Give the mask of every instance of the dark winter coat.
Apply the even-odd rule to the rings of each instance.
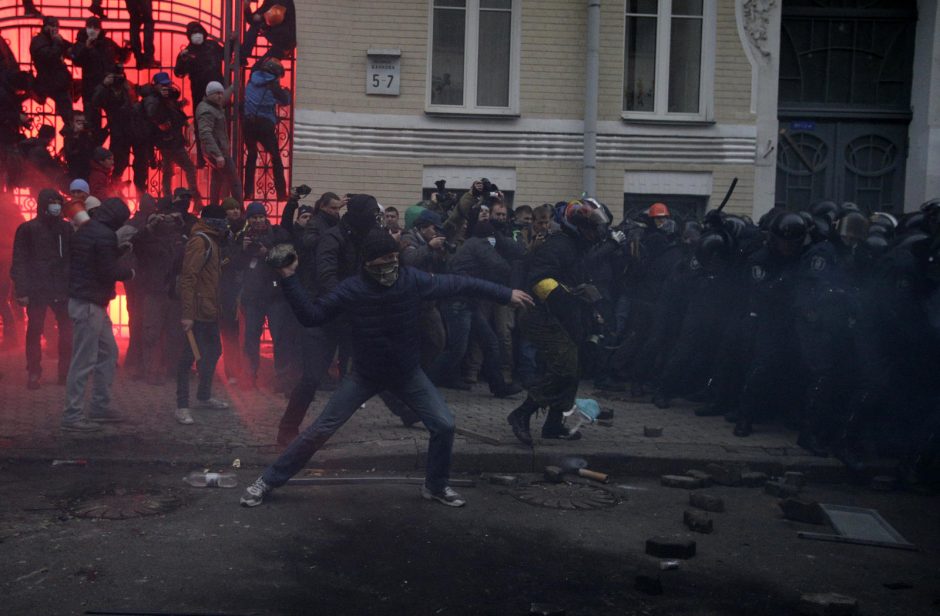
[[[316,248],[317,286],[318,293],[322,295],[331,291],[343,280],[359,273],[364,262],[364,258],[359,247],[359,243],[354,237],[352,230],[345,222],[341,221],[322,235]]]
[[[487,238],[471,237],[464,242],[449,261],[448,266],[450,273],[454,274],[471,276],[484,279],[499,284],[508,284],[511,272],[511,266],[499,253],[495,247],[491,246]]]
[[[87,45],[87,34],[83,28],[79,33],[70,53],[74,65],[82,68],[82,86],[83,96],[88,97],[93,96],[95,90],[109,73],[113,72],[116,64],[126,59],[126,54],[112,39],[108,38],[102,30],[91,46]]]
[[[97,86],[93,95],[94,105],[103,110],[108,120],[108,127],[111,137],[131,135],[132,131],[134,97],[129,85],[125,82],[121,87],[111,87],[103,85]]]
[[[298,251],[300,258],[300,264],[298,268],[298,275],[308,291],[316,296],[319,294],[318,280],[317,249],[321,239],[324,235],[339,224],[339,219],[329,215],[322,211],[317,211],[312,217],[304,229],[302,240],[302,251]]]
[[[36,79],[34,83],[34,91],[41,96],[50,96],[58,92],[70,90],[72,80],[71,73],[64,61],[71,45],[66,41],[54,39],[43,30],[32,39],[30,46],[30,54],[36,69]]]
[[[279,226],[272,226],[266,233],[256,237],[254,241],[246,248],[241,241],[235,247],[236,254],[235,265],[238,269],[244,272],[242,291],[243,302],[259,302],[278,301],[282,299],[282,295],[278,290],[279,276],[265,261],[265,257],[261,253],[261,246],[270,251],[274,246],[285,243],[292,243],[290,234]],[[251,235],[250,223],[246,228],[245,233]]]
[[[69,289],[69,263],[72,226],[60,217],[54,217],[47,214],[41,214],[35,218],[22,224],[17,228],[14,241],[12,265],[10,274],[15,286],[15,296],[20,297],[28,297],[34,301],[63,300],[67,298]]]
[[[191,87],[192,104],[194,109],[205,96],[205,89],[209,82],[214,81],[224,83],[222,72],[223,66],[223,46],[216,41],[207,39],[200,45],[189,44],[177,56],[174,73],[178,78],[189,76]]]
[[[416,342],[420,337],[418,316],[423,302],[456,296],[469,296],[505,304],[511,300],[511,289],[480,280],[461,276],[440,275],[434,276],[412,268],[402,267],[397,281],[391,287],[384,287],[362,274],[347,278],[329,293],[313,302],[295,275],[284,280],[282,285],[286,297],[299,321],[306,327],[320,326],[341,315],[347,315],[351,325],[354,368],[359,374],[372,379],[390,382],[417,369],[420,364],[420,349]]]
[[[71,242],[69,284],[69,297],[105,306],[116,296],[115,282],[132,279],[133,270],[120,262],[116,231],[128,220],[130,213],[125,203],[117,199],[112,199],[104,202],[99,208],[95,218],[83,224],[75,233]]]
[[[186,144],[182,130],[188,123],[187,117],[178,100],[163,97],[155,88],[148,88],[144,97],[141,102],[144,117],[149,124],[151,141],[157,148],[170,150],[182,147]]]
[[[186,241],[185,229],[182,223],[161,222],[154,225],[144,227],[133,238],[134,253],[137,259],[138,267],[134,283],[142,292],[163,298],[167,296],[170,284],[175,284],[172,271],[175,257]]]

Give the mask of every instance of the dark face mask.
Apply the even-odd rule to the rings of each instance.
[[[397,280],[399,273],[399,266],[398,261],[379,265],[367,265],[363,267],[367,275],[384,287],[391,287]]]

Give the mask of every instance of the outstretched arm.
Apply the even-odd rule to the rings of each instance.
[[[419,279],[419,290],[423,298],[431,300],[455,296],[466,296],[489,300],[502,304],[510,304],[516,307],[533,306],[533,300],[529,295],[520,290],[516,290],[480,279],[457,275],[432,275],[422,272],[415,272]]]
[[[285,277],[280,281],[286,298],[299,322],[306,327],[313,327],[321,325],[338,316],[343,311],[344,301],[343,286],[341,285],[326,295],[312,301],[307,291],[294,274],[297,261],[293,265],[280,271]]]

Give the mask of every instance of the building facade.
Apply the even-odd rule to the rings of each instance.
[[[908,211],[940,191],[940,113],[937,108],[937,2],[892,2],[873,0],[505,0],[298,0],[298,48],[293,163],[295,182],[308,182],[318,190],[371,192],[387,205],[410,205],[428,194],[440,178],[453,190],[467,189],[474,178],[488,177],[518,205],[559,201],[588,191],[609,205],[615,213],[635,211],[661,199],[690,214],[718,204],[733,178],[740,180],[726,210],[757,217],[777,203],[800,208],[822,198],[854,202],[873,210]]]

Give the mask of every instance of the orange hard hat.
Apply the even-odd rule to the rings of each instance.
[[[275,4],[268,10],[264,14],[265,23],[270,27],[280,25],[283,21],[287,10],[283,5]]]
[[[669,217],[670,213],[668,207],[664,203],[658,202],[651,205],[648,210],[647,214],[650,218]]]

